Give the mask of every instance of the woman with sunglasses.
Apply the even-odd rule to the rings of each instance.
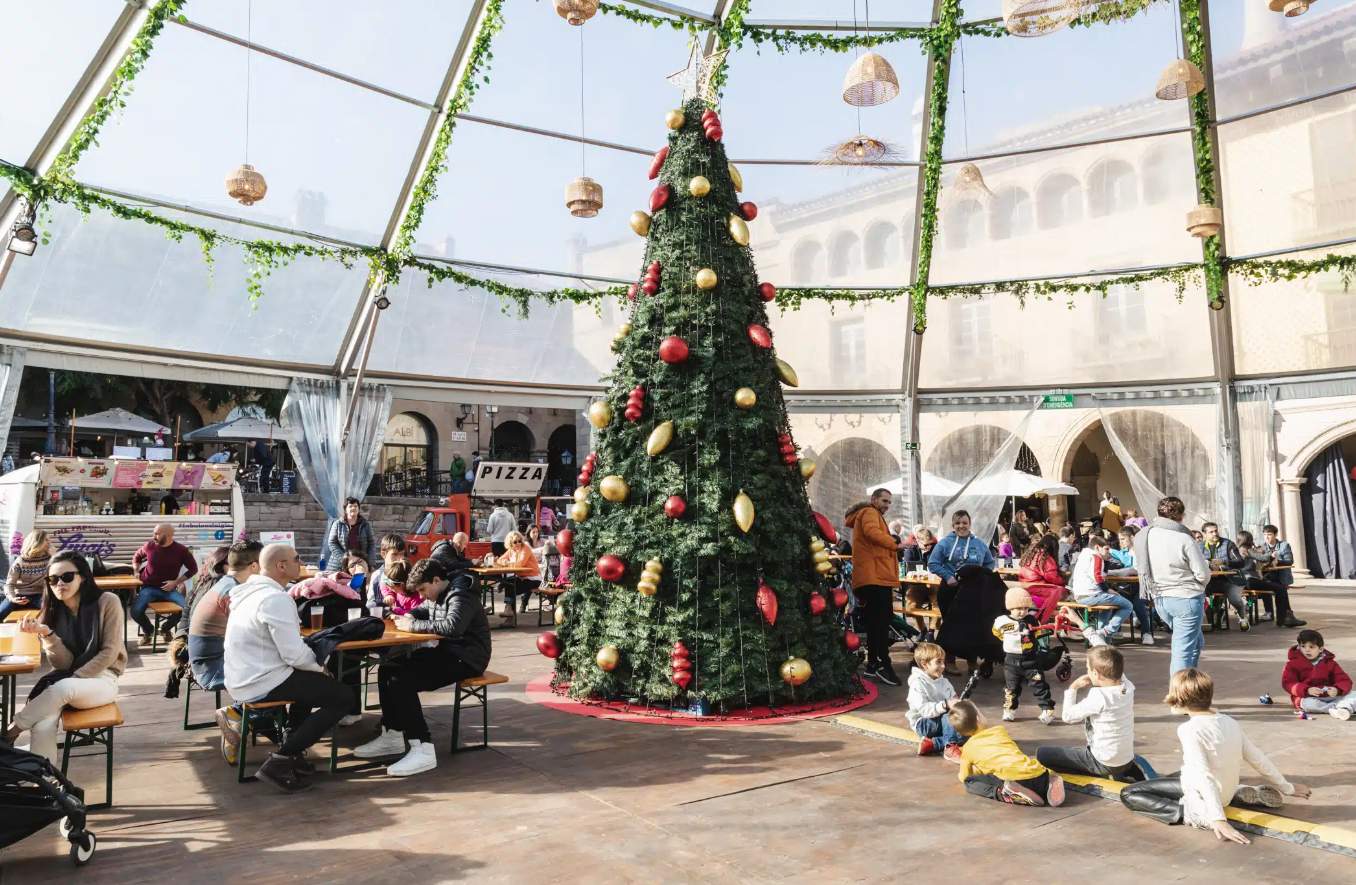
[[[22,731],[32,730],[30,750],[57,763],[57,733],[63,708],[91,709],[115,701],[118,691],[117,681],[128,662],[123,632],[124,616],[118,596],[98,589],[87,561],[75,551],[64,551],[54,556],[48,568],[41,609],[37,617],[27,617],[18,623],[19,631],[39,634],[52,671],[38,681],[4,739],[12,745]]]

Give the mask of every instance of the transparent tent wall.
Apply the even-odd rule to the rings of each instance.
[[[903,461],[900,436],[901,418],[898,410],[854,411],[852,405],[844,404],[841,411],[805,411],[791,403],[789,416],[792,435],[802,455],[815,461],[818,467],[808,486],[812,506],[842,532],[845,512],[855,504],[868,500],[871,491],[878,487],[898,485]],[[887,522],[903,517],[900,495],[896,493],[894,506],[886,515]],[[827,405],[815,409],[833,409]]]

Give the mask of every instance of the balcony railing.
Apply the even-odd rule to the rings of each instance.
[[[1305,355],[1305,366],[1309,369],[1322,369],[1356,365],[1356,327],[1330,330],[1302,336]]]
[[[1296,237],[1300,240],[1311,241],[1338,238],[1356,231],[1356,180],[1333,183],[1322,188],[1303,191],[1292,195],[1292,223]]]

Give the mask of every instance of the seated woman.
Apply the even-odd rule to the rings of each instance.
[[[31,751],[57,763],[57,733],[63,708],[89,709],[114,702],[118,694],[118,679],[124,671],[127,660],[123,629],[124,613],[117,595],[99,590],[85,557],[73,551],[59,552],[49,564],[41,610],[37,617],[27,617],[19,623],[19,631],[39,634],[52,671],[38,681],[4,738],[11,746],[22,732],[32,730]]]
[[[521,532],[512,532],[505,538],[506,552],[496,561],[496,565],[511,567],[519,567],[525,570],[523,574],[506,577],[504,581],[505,595],[505,606],[500,627],[517,627],[517,610],[514,604],[516,596],[520,601],[521,610],[526,611],[531,593],[540,588],[540,565],[534,552]]]
[[[18,557],[11,562],[4,588],[4,597],[0,601],[0,621],[12,610],[28,608],[36,610],[41,604],[47,571],[51,558],[50,541],[46,531],[38,529],[31,532],[25,537]]]
[[[263,545],[256,541],[240,541],[226,549],[225,573],[212,581],[196,598],[190,595],[191,611],[185,619],[188,623],[187,647],[189,662],[195,682],[205,690],[215,691],[224,687],[224,649],[226,630],[230,612],[230,594],[234,588],[260,572],[259,560]],[[216,558],[214,553],[209,562]]]
[[[400,630],[423,634],[435,634],[441,637],[433,648],[420,647],[406,657],[383,662],[377,671],[383,717],[378,737],[353,751],[358,758],[371,759],[406,754],[387,768],[387,773],[400,778],[436,768],[436,756],[429,729],[422,713],[419,692],[435,690],[484,673],[491,656],[490,627],[472,576],[467,570],[451,575],[439,560],[425,559],[415,563],[409,574],[406,585],[426,600],[424,605],[395,621]]]
[[[1236,536],[1236,543],[1245,560],[1244,565],[1241,571],[1246,580],[1246,586],[1249,590],[1270,592],[1271,596],[1262,598],[1270,609],[1274,598],[1275,622],[1278,627],[1291,629],[1304,626],[1308,623],[1296,617],[1291,608],[1288,587],[1281,583],[1262,577],[1262,568],[1271,564],[1275,558],[1267,548],[1255,544],[1252,533],[1241,529]]]
[[[1037,617],[1041,624],[1049,623],[1065,590],[1065,581],[1058,568],[1058,540],[1054,534],[1045,534],[1031,543],[1021,558],[1019,579],[1037,604]]]

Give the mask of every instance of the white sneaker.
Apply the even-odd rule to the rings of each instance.
[[[349,727],[362,721],[362,714],[350,714],[340,719],[338,723],[338,727]]]
[[[1141,644],[1145,646],[1151,646],[1155,645],[1155,640],[1152,634],[1144,633],[1146,634],[1142,634]]]
[[[1054,720],[1054,710],[1043,710],[1039,717],[1040,722],[1045,725],[1050,725]]]
[[[401,759],[387,768],[387,773],[392,776],[399,777],[410,776],[434,769],[437,765],[435,749],[433,743],[411,740],[409,752]]]
[[[1098,647],[1108,645],[1105,634],[1101,631],[1094,631],[1085,636],[1090,647]]]
[[[1329,715],[1341,721],[1349,721],[1352,717],[1352,713],[1350,710],[1340,707],[1333,707],[1328,710]]]
[[[1235,794],[1233,801],[1246,805],[1270,808],[1280,808],[1283,804],[1283,795],[1277,787],[1269,784],[1255,786],[1251,785],[1240,785]]]
[[[403,733],[386,729],[382,729],[378,737],[356,748],[353,753],[357,758],[366,759],[372,759],[399,755],[405,752],[406,747]]]
[[[1251,628],[1251,623],[1247,616],[1240,617],[1240,630],[1243,632],[1249,632]]]
[[[1015,710],[1004,710],[1002,714],[1002,721],[1016,721],[1017,717]]]

